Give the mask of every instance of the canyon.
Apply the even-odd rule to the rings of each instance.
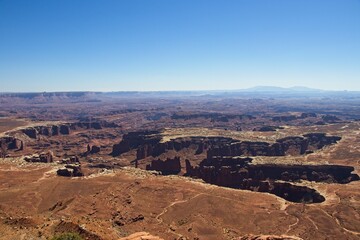
[[[0,239],[50,239],[55,235],[70,232],[78,233],[83,239],[107,240],[132,239],[285,239],[360,239],[359,196],[360,122],[360,99],[356,96],[309,96],[305,97],[258,94],[204,95],[192,94],[183,96],[174,94],[152,93],[88,93],[1,94],[0,121]]]

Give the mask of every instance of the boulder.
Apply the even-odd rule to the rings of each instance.
[[[81,165],[69,164],[70,165],[65,165],[65,167],[57,170],[57,175],[61,176],[70,177],[79,177],[84,176],[81,169]]]

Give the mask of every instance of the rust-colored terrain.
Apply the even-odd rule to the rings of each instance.
[[[228,93],[140,93],[136,92],[108,93],[77,92],[71,93],[0,94],[0,239],[50,239],[57,234],[75,232],[85,239],[117,240],[122,239],[234,239],[238,240],[263,239],[360,239],[360,94],[350,93],[292,94]]]

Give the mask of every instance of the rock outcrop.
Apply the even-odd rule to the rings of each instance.
[[[140,146],[137,150],[137,159],[142,159],[150,156],[157,157],[166,152],[170,150],[180,151],[180,150],[192,147],[194,147],[196,150],[195,154],[200,154],[206,151],[212,146],[223,145],[227,143],[229,144],[236,141],[230,138],[220,137],[186,137],[184,138],[180,138],[172,139],[166,142],[160,142],[146,143]]]
[[[60,131],[59,133],[59,127],[55,125],[53,126],[51,126],[51,135],[54,136],[59,135]]]
[[[64,166],[66,167],[57,170],[57,175],[61,176],[70,177],[79,177],[84,176],[84,175],[81,169],[81,165],[71,164],[67,165]]]
[[[94,145],[90,147],[90,145],[87,145],[87,150],[84,154],[84,155],[93,154],[99,153],[101,150],[102,149],[98,146]]]
[[[155,145],[159,143],[161,139],[161,135],[160,137],[158,131],[142,131],[140,132],[131,132],[129,133],[124,135],[122,141],[118,144],[113,145],[113,150],[111,154],[113,156],[118,156],[133,149],[137,149],[139,147],[143,145]]]
[[[78,122],[70,124],[70,128],[74,130],[81,128],[84,129],[93,129],[97,130],[105,128],[115,128],[122,127],[114,123],[101,120],[95,120],[83,119]]]
[[[311,117],[312,118],[316,118],[317,116],[317,114],[312,112],[308,112],[306,113],[302,113],[299,118],[301,119],[310,118]]]
[[[309,165],[252,165],[250,156],[270,156],[303,155],[335,143],[342,138],[335,136],[328,136],[323,133],[311,133],[300,136],[292,136],[280,139],[273,143],[263,142],[240,141],[231,138],[219,137],[186,137],[173,139],[161,143],[162,136],[159,132],[154,131],[150,132],[134,132],[124,135],[122,142],[113,146],[113,156],[137,149],[136,161],[149,157],[156,157],[168,151],[178,151],[189,148],[193,149],[195,154],[207,153],[207,157],[197,166],[192,167],[190,161],[186,159],[186,175],[191,177],[200,178],[209,183],[221,186],[271,193],[290,201],[296,202],[315,203],[324,201],[324,197],[315,190],[307,187],[295,185],[286,181],[294,182],[304,180],[323,182],[346,183],[360,179],[357,175],[350,173],[355,169],[351,167],[332,165],[315,166]],[[181,170],[180,158],[168,159],[164,160],[153,160],[145,169],[159,171],[163,174],[178,174]]]
[[[65,158],[60,161],[61,164],[78,164],[80,163],[79,158],[78,156],[72,156]]]
[[[300,116],[292,115],[288,115],[276,116],[272,118],[272,121],[277,122],[288,122],[293,121],[298,119],[315,118],[318,116],[316,115],[318,114],[309,112],[310,113],[301,113],[301,115]]]
[[[37,132],[35,128],[24,128],[26,129],[22,129],[22,132],[30,138],[35,139],[37,139]]]
[[[39,135],[47,136],[48,137],[60,135],[68,135],[70,134],[72,130],[87,129],[96,129],[94,130],[105,128],[111,128],[120,127],[114,123],[109,123],[105,121],[99,121],[97,122],[86,122],[66,123],[54,125],[43,125],[25,128],[20,130],[20,132],[24,133],[26,135],[30,138],[35,139],[37,139]]]
[[[323,133],[310,133],[303,136],[294,136],[279,139],[274,143],[271,144],[266,142],[252,142],[246,141],[240,142],[240,141],[222,145],[212,146],[208,151],[208,158],[212,158],[214,156],[240,156],[244,155],[249,156],[274,156],[297,155],[301,155],[307,153],[307,151],[312,151],[320,149],[325,146],[330,145],[335,143],[341,139],[341,137],[335,136],[327,136]]]
[[[150,156],[153,157],[157,157],[170,150],[179,151],[183,149],[192,147],[196,149],[195,154],[200,154],[206,151],[209,159],[215,156],[274,156],[297,155],[306,154],[324,147],[335,143],[341,139],[341,137],[333,136],[328,136],[323,133],[310,133],[303,136],[292,136],[280,139],[278,139],[275,143],[261,142],[241,141],[230,138],[222,137],[187,137],[172,139],[166,142],[161,142],[161,136],[159,132],[154,131],[150,132],[132,132],[124,135],[123,139],[120,143],[113,146],[112,156],[117,156],[133,149],[137,149],[137,159],[143,159]]]
[[[12,136],[5,136],[0,138],[0,148],[3,148],[7,150],[23,150],[24,146],[24,145],[23,141]],[[4,148],[3,146],[4,144]]]
[[[326,199],[315,190],[304,186],[299,186],[289,183],[304,180],[331,183],[339,183],[344,184],[353,181],[359,180],[359,176],[352,173],[353,167],[334,165],[281,165],[259,164],[251,164],[252,158],[231,157],[227,156],[225,157],[217,157],[204,159],[198,166],[192,167],[190,161],[186,160],[186,175],[204,180],[205,182],[221,186],[263,192],[267,192],[278,196],[290,201],[294,202],[315,203],[322,202]]]
[[[337,117],[338,116],[331,115],[324,115],[323,117],[322,115],[322,120],[327,123],[335,123],[340,121],[342,120]]]
[[[160,160],[161,159],[155,160],[153,160],[150,164],[146,166],[146,170],[153,170],[161,172],[164,175],[178,174],[181,170],[180,157],[176,157],[172,159],[168,158],[164,161]]]
[[[254,116],[246,114],[239,115],[237,114],[232,114],[212,113],[208,113],[204,112],[206,113],[177,113],[172,115],[171,118],[177,120],[188,120],[200,118],[209,119],[213,122],[229,122],[229,120],[244,120],[249,119],[247,120],[257,119]]]
[[[60,125],[59,130],[60,134],[65,135],[71,134],[70,133],[70,127],[67,125]]]
[[[284,129],[283,127],[277,126],[261,126],[263,127],[254,128],[253,131],[268,132],[277,131],[279,129]]]
[[[292,121],[297,119],[297,116],[291,115],[288,115],[284,116],[277,116],[272,118],[272,121],[277,122],[287,122]]]
[[[354,171],[354,167],[349,166],[335,165],[297,165],[263,164],[257,164],[255,165],[249,165],[247,167],[250,178],[256,178],[260,171],[264,179],[271,179],[276,180],[291,181],[293,182],[301,180],[305,180],[319,182],[333,183],[337,183],[344,184],[353,181],[359,180],[359,176],[351,173]]]
[[[251,164],[252,158],[230,157],[215,157],[211,159],[205,159],[197,166],[193,167],[187,159],[186,162],[186,175],[201,178],[208,182],[217,183],[218,179],[222,180],[225,173],[230,172],[233,179],[229,179],[229,184],[225,185],[231,186],[231,181],[236,183],[245,178],[248,178],[260,180],[279,180],[297,182],[295,181],[305,180],[318,182],[337,183],[344,184],[353,181],[359,180],[359,176],[351,173],[354,171],[354,167],[338,165],[297,165],[275,164]],[[210,172],[212,168],[215,172]]]
[[[118,215],[120,216],[115,216],[113,222],[114,220],[114,224],[118,226],[122,226],[133,223],[137,222],[142,221],[144,220],[144,216],[140,214],[139,215],[133,216],[124,216]]]
[[[24,159],[25,161],[30,162],[34,162],[49,163],[53,162],[53,154],[50,152],[45,153],[35,154],[31,156],[25,156]]]
[[[309,142],[308,147],[311,151],[312,150],[320,149],[328,145],[334,144],[341,140],[341,137],[335,136],[326,136],[326,134],[324,133],[308,133],[310,134],[305,134],[304,137],[307,138],[308,142]]]

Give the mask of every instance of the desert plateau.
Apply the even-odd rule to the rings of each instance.
[[[73,232],[88,240],[148,239],[360,239],[360,183],[359,179],[360,157],[360,96],[341,95],[307,96],[298,95],[282,97],[276,94],[258,93],[209,94],[197,93],[113,93],[79,92],[72,93],[4,94],[0,96],[1,157],[0,164],[0,239],[48,239],[57,234]]]

